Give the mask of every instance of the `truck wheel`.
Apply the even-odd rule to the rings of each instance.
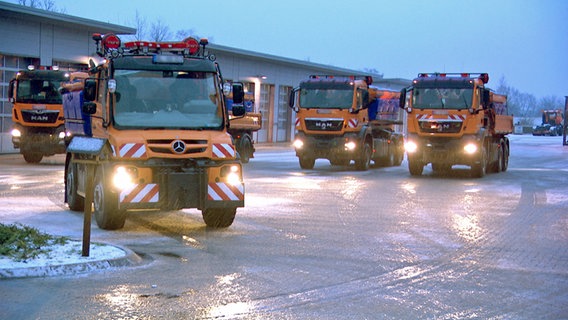
[[[408,165],[409,171],[412,176],[418,176],[422,175],[424,167],[424,165],[419,161],[408,159]]]
[[[94,205],[94,213],[97,224],[101,229],[112,230],[120,229],[124,226],[126,217],[126,210],[118,210],[118,196],[110,191],[109,182],[104,178],[104,173],[101,167],[98,167],[95,172],[93,201]]]
[[[395,166],[399,166],[401,165],[404,158],[404,149],[400,148],[397,148],[395,152],[394,161],[392,165]]]
[[[25,152],[27,153],[23,153],[24,160],[28,163],[37,163],[41,162],[42,158],[43,158],[43,154],[39,153],[29,152]]]
[[[299,159],[299,163],[301,168],[304,169],[313,169],[313,168],[315,164],[315,159],[310,157],[302,156],[300,156]]]
[[[481,152],[480,158],[479,160],[480,164],[475,164],[471,166],[471,175],[476,178],[481,178],[486,175],[487,163],[486,150],[485,146],[483,146]]]
[[[208,227],[217,228],[224,228],[229,227],[233,223],[236,213],[236,208],[210,208],[202,210],[202,216],[204,221]]]
[[[369,169],[372,155],[371,145],[370,147],[369,143],[365,143],[363,147],[362,154],[361,152],[360,158],[355,160],[355,165],[356,169],[361,171],[365,171]]]
[[[503,150],[502,155],[502,160],[501,171],[503,172],[507,171],[508,167],[509,153],[509,148],[508,148],[506,143],[502,143],[501,148]]]
[[[73,211],[84,211],[84,197],[80,196],[77,192],[78,187],[77,186],[77,165],[70,161],[67,166],[65,184],[66,197],[69,208]]]
[[[249,162],[253,152],[252,141],[251,141],[249,136],[248,135],[244,135],[241,139],[239,143],[239,151],[241,158],[241,162],[243,163],[247,163]]]
[[[498,173],[502,171],[503,161],[503,152],[502,145],[500,145],[497,151],[497,159],[492,165],[491,171],[495,173]]]

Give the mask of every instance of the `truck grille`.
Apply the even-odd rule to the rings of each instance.
[[[25,122],[32,123],[56,123],[57,119],[59,115],[59,110],[22,110],[22,116]]]
[[[305,124],[307,129],[313,131],[341,131],[344,121],[343,119],[305,119]]]
[[[459,121],[419,121],[419,125],[422,132],[429,133],[460,133],[463,122]]]
[[[181,139],[182,140],[174,139],[155,139],[151,140],[148,140],[148,147],[151,151],[155,153],[168,154],[192,154],[205,152],[207,148],[208,144],[207,140]],[[174,151],[174,142],[181,141],[185,144],[185,149],[182,153]],[[176,147],[180,144],[178,143]]]

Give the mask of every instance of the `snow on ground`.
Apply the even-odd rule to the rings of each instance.
[[[111,262],[127,256],[127,252],[121,248],[109,245],[97,243],[91,243],[88,257],[82,257],[82,241],[69,240],[65,245],[54,245],[47,247],[48,253],[39,255],[35,258],[24,261],[15,261],[8,257],[0,256],[0,279],[6,277],[48,276],[79,273],[98,269],[107,268],[116,264]]]

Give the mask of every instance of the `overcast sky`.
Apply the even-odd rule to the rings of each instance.
[[[489,87],[496,88],[503,76],[508,85],[538,98],[553,95],[563,99],[568,93],[568,0],[479,0],[475,1],[455,0],[279,0],[161,0],[157,1],[135,0],[103,0],[91,1],[69,0],[54,0],[57,7],[65,10],[66,14],[132,27],[136,11],[150,23],[160,20],[173,31],[189,29],[217,44],[285,57],[359,70],[366,68],[378,70],[386,78],[399,78],[412,79],[420,72],[488,72],[490,77]]]

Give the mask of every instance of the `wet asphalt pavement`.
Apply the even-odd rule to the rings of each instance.
[[[134,266],[65,276],[0,280],[0,319],[384,319],[568,319],[568,147],[562,147],[560,137],[512,136],[509,171],[478,179],[470,178],[467,168],[457,168],[449,175],[434,175],[428,166],[421,177],[410,177],[405,161],[401,167],[375,168],[362,173],[351,168],[331,167],[327,161],[317,160],[314,170],[301,170],[291,148],[281,145],[258,145],[256,157],[245,167],[246,207],[238,210],[234,225],[225,230],[206,229],[198,210],[130,213],[124,229],[117,231],[102,231],[94,223],[92,239],[126,247],[138,254],[142,261]],[[0,222],[5,223],[20,222],[53,234],[82,238],[82,215],[68,211],[63,203],[63,157],[48,157],[38,165],[28,165],[17,156],[0,156]]]

